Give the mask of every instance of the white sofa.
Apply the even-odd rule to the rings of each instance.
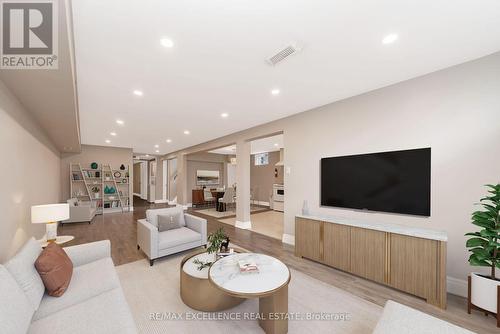
[[[139,219],[137,225],[137,237],[138,249],[141,249],[149,257],[151,267],[156,259],[186,250],[207,245],[207,223],[206,219],[201,218],[188,214],[184,213],[182,207],[172,207],[174,208],[154,209],[146,210],[146,219]],[[174,214],[181,211],[184,217],[185,225],[180,228],[161,232],[158,231],[158,215],[163,215]]]
[[[377,324],[372,334],[437,334],[474,334],[473,332],[449,323],[445,321],[396,302],[388,300],[384,308],[382,315]]]
[[[112,261],[110,257],[110,244],[109,240],[95,242],[65,248],[66,252],[72,261],[74,268],[70,284],[65,293],[60,297],[52,297],[47,295],[40,277],[34,266],[35,261],[41,251],[40,244],[32,238],[23,247],[16,256],[0,267],[0,333],[7,334],[29,333],[56,334],[63,333],[80,334],[113,334],[130,334],[137,333],[136,327],[124,295]]]
[[[97,209],[91,202],[79,202],[76,198],[66,200],[69,205],[70,213],[70,218],[66,220],[61,222],[61,224],[72,223],[83,222],[87,222],[90,224],[95,215],[96,215]]]

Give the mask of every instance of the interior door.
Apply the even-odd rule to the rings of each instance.
[[[141,187],[141,199],[146,200],[148,200],[148,162],[144,161],[140,161],[140,167]]]
[[[162,198],[165,203],[169,198],[168,197],[168,173],[168,160],[163,160],[162,162],[163,174],[162,172],[163,180],[163,186],[162,191],[163,189]]]
[[[156,168],[157,164],[154,160],[149,162],[149,194],[148,201],[150,202],[154,202],[156,198],[155,190],[156,186]]]

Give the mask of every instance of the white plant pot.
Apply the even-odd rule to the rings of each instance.
[[[500,284],[500,281],[495,280],[482,276],[477,273],[471,273],[471,300],[472,304],[485,310],[492,312],[496,314],[497,312],[497,298],[498,292],[497,288]]]
[[[95,193],[95,199],[98,199],[100,195],[98,194],[100,193]]]

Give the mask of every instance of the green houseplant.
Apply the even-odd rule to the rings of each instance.
[[[500,279],[496,279],[496,268],[500,268],[500,184],[494,185],[490,184],[485,186],[488,188],[488,195],[480,200],[481,210],[473,212],[472,217],[472,224],[482,228],[478,231],[464,234],[470,237],[466,242],[466,246],[471,253],[469,259],[469,263],[473,266],[488,267],[490,270],[490,275],[485,275],[477,273],[471,273],[469,280],[469,314],[472,306],[483,311],[488,311],[496,315],[497,321],[497,326],[500,326],[500,310],[498,310],[500,295]]]
[[[491,268],[491,278],[495,280],[495,268],[500,268],[500,219],[499,215],[500,207],[500,184],[495,185],[487,185],[489,195],[481,199],[479,204],[484,209],[480,211],[475,211],[472,215],[472,224],[482,227],[480,231],[467,233],[464,235],[472,237],[466,241],[466,246],[472,254],[469,256],[469,263],[474,266],[482,266]]]
[[[222,243],[227,239],[227,235],[225,233],[223,228],[221,227],[214,232],[210,233],[207,238],[209,245],[207,248],[207,253],[211,254],[216,253],[220,250]],[[212,265],[214,261],[209,261],[205,262],[198,259],[194,259],[193,263],[199,266],[196,269],[201,270]]]

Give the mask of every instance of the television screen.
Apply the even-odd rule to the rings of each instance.
[[[321,205],[325,206],[358,209],[425,216],[430,216],[431,148],[417,149],[326,158],[321,159]]]

